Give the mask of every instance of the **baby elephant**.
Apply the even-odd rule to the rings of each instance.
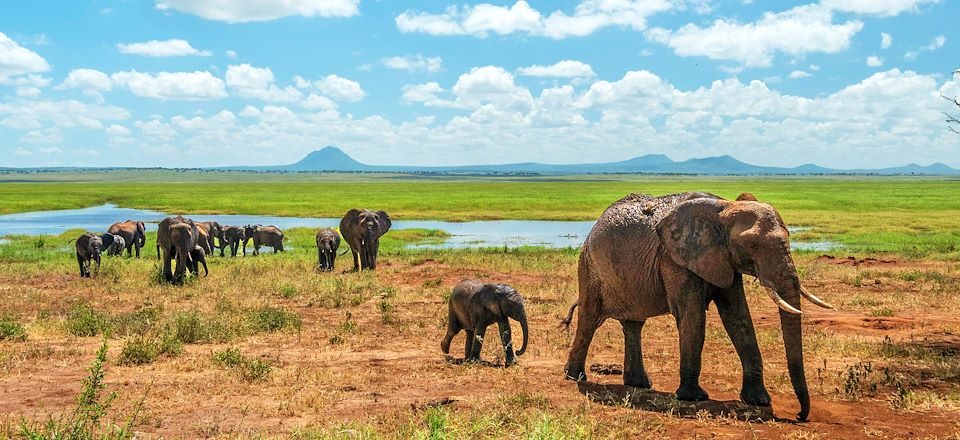
[[[506,365],[513,365],[516,361],[513,349],[511,331],[508,317],[520,322],[523,335],[522,347],[516,352],[517,357],[526,351],[528,339],[528,322],[522,298],[516,290],[509,285],[484,283],[476,280],[465,280],[454,287],[449,302],[447,333],[441,343],[441,348],[444,353],[448,353],[452,339],[462,330],[466,330],[465,361],[479,361],[486,327],[494,323],[498,324],[501,340],[504,347]]]
[[[109,248],[107,254],[110,256],[120,256],[126,247],[126,243],[123,237],[119,235],[113,235],[114,242]]]
[[[188,261],[188,270],[198,276],[199,276],[199,264],[203,266],[205,272],[204,277],[206,277],[209,273],[205,256],[206,253],[203,247],[198,244],[191,253],[190,251],[190,258]]]
[[[100,235],[90,233],[86,233],[78,238],[75,243],[76,253],[76,257],[79,267],[81,277],[88,278],[91,276],[90,267],[93,261],[96,263],[96,270],[99,271],[102,252],[108,250],[112,244],[115,236],[109,233]]]
[[[341,239],[339,234],[334,230],[330,228],[323,228],[316,233],[316,244],[318,252],[318,266],[321,271],[333,271],[334,265]]]

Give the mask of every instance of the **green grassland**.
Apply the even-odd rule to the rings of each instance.
[[[155,170],[72,173],[0,174],[0,214],[41,210],[81,208],[105,203],[170,212],[186,212],[198,217],[203,214],[249,214],[320,217],[338,217],[350,207],[384,208],[395,219],[433,219],[458,221],[504,219],[558,220],[591,220],[597,218],[606,206],[630,192],[661,194],[688,191],[707,191],[730,199],[745,191],[778,208],[788,225],[812,228],[796,235],[794,240],[827,240],[841,244],[854,253],[893,253],[912,258],[960,259],[960,179],[929,177],[721,177],[603,175],[547,177],[490,177],[410,176],[385,174],[239,173]]]

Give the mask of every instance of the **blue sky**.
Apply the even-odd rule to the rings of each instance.
[[[325,0],[33,1],[3,8],[0,24],[0,166],[172,166],[259,165],[289,163],[320,147],[334,144],[365,163],[426,165],[536,161],[558,163],[615,161],[650,153],[664,153],[675,159],[728,154],[751,163],[786,166],[808,163],[847,168],[942,162],[960,168],[960,137],[948,131],[940,112],[952,109],[939,95],[960,95],[960,45],[960,1],[928,0],[713,1],[709,0],[419,1]]]

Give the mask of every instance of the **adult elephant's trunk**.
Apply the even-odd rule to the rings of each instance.
[[[378,238],[375,232],[371,227],[364,230],[361,245],[361,267],[364,269],[376,269],[376,253],[378,245]]]
[[[520,324],[523,334],[522,345],[520,349],[516,351],[516,355],[519,356],[524,354],[527,348],[528,344],[528,337],[529,331],[528,327],[527,316],[524,309],[520,307],[520,310],[515,318]]]
[[[810,400],[805,375],[803,359],[803,349],[801,321],[801,306],[800,301],[802,294],[798,275],[791,259],[787,258],[784,263],[771,274],[759,274],[761,283],[768,288],[768,292],[780,308],[780,318],[788,369],[792,385],[800,405],[798,420],[806,420],[810,409]]]

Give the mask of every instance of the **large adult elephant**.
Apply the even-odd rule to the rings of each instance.
[[[803,364],[800,298],[804,297],[821,307],[832,307],[802,289],[790,252],[788,230],[777,211],[769,205],[753,201],[727,201],[706,193],[686,193],[659,197],[631,194],[607,208],[589,234],[583,246],[579,262],[579,309],[576,333],[565,369],[568,379],[585,380],[584,365],[590,343],[596,329],[607,318],[621,321],[625,340],[624,384],[647,388],[652,386],[643,366],[640,336],[645,319],[669,313],[676,318],[680,339],[680,384],[676,394],[679,400],[706,400],[708,396],[699,383],[707,304],[713,302],[740,358],[743,370],[741,400],[749,404],[770,405],[770,397],[764,385],[762,361],[743,287],[742,274],[757,277],[780,309],[780,318],[790,378],[800,405],[799,419],[806,419],[810,406]]]
[[[351,249],[354,263],[354,271],[359,271],[365,269],[376,269],[378,251],[379,247],[379,240],[390,228],[392,224],[390,217],[385,211],[375,211],[355,209],[350,209],[341,220],[339,227],[340,233]]]
[[[225,244],[223,234],[223,228],[217,221],[208,221],[204,222],[197,222],[197,226],[204,228],[208,234],[205,246],[203,243],[199,244],[205,249],[207,255],[212,255],[213,251],[218,248],[216,241],[219,241],[219,247],[221,251],[221,257]]]
[[[193,265],[191,254],[198,245],[199,233],[197,225],[191,220],[181,216],[164,218],[159,224],[157,235],[157,247],[158,259],[162,248],[163,252],[163,272],[164,278],[167,282],[182,283],[188,267]],[[171,271],[171,261],[176,257],[176,267],[175,272]]]
[[[138,259],[140,256],[140,249],[144,247],[146,243],[145,230],[145,224],[141,221],[127,220],[125,221],[112,224],[107,231],[108,233],[121,236],[124,240],[126,244],[126,249],[128,257],[132,256],[134,248]]]
[[[252,239],[254,246],[253,255],[259,255],[259,247],[266,246],[272,247],[275,253],[284,251],[283,245],[283,241],[285,237],[282,231],[277,226],[250,225],[246,225],[244,229],[243,254],[246,255],[246,246],[248,241]]]
[[[199,222],[195,222],[198,232],[198,241],[197,245],[207,254],[211,254],[212,250],[211,246],[212,238],[207,228],[203,223]]]
[[[224,248],[229,247],[231,252],[231,257],[236,257],[240,245],[245,242],[245,228],[238,226],[223,226],[222,229],[220,253],[222,258],[224,255]]]

